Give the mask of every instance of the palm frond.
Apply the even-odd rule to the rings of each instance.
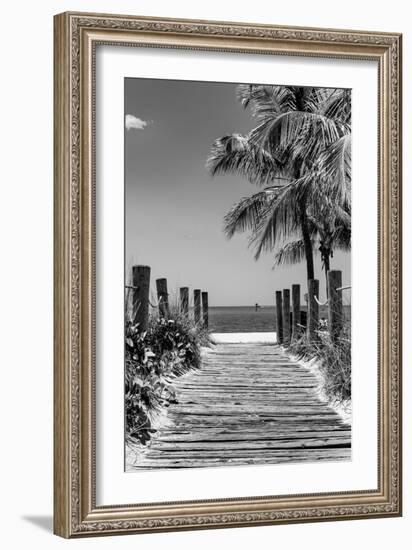
[[[236,204],[232,208],[224,217],[224,232],[228,238],[232,238],[235,233],[243,232],[248,230],[255,231],[260,221],[263,211],[267,205],[273,191],[268,189],[243,198]]]
[[[328,117],[349,125],[351,124],[351,90],[347,89],[335,89],[322,106],[321,109],[322,114]]]
[[[309,160],[313,163],[319,153],[332,143],[336,141],[347,132],[347,127],[342,123],[338,123],[321,114],[295,111],[281,114],[276,117],[268,117],[259,124],[250,134],[251,142],[260,146],[270,154],[280,156],[280,152],[288,149],[290,158],[294,159],[299,158]]]
[[[351,105],[351,91],[347,89],[335,88],[336,89],[321,88],[317,88],[308,88],[303,98],[304,111],[323,115],[337,122],[345,124],[350,124]]]
[[[287,87],[281,86],[246,84],[242,84],[237,86],[236,94],[237,98],[244,108],[250,108],[252,116],[259,118],[264,118],[269,115],[273,116],[282,112],[286,112],[291,110],[295,110],[296,106],[295,97],[292,89]]]
[[[315,113],[321,112],[322,106],[328,99],[334,91],[333,89],[313,87],[305,87],[303,88],[299,88],[300,92],[302,108],[299,110]]]
[[[349,134],[342,137],[333,143],[321,154],[314,171],[323,182],[323,191],[329,196],[330,200],[343,204],[350,205],[351,201],[351,136]]]
[[[347,252],[351,250],[351,227],[347,225],[341,225],[335,229],[332,239],[333,241],[334,247]]]
[[[231,173],[243,176],[250,182],[256,185],[266,185],[277,180],[283,180],[283,164],[273,156],[269,154],[257,145],[252,143],[248,138],[239,134],[232,134],[216,140],[212,145],[211,150],[206,162],[206,167],[212,176],[223,174]]]
[[[292,184],[290,184],[280,189],[268,202],[261,214],[261,219],[252,236],[251,243],[255,248],[255,259],[258,259],[263,252],[273,250],[279,240],[286,238],[293,234],[299,233],[300,229],[300,211],[301,205],[297,199],[298,187]]]
[[[305,259],[305,249],[303,240],[299,239],[288,243],[284,245],[279,249],[275,255],[274,259],[274,263],[272,269],[278,266],[283,265],[288,265],[295,264],[299,263]]]
[[[316,218],[327,218],[339,216],[348,218],[345,223],[350,223],[351,207],[351,137],[349,133],[335,141],[321,153],[310,171],[294,182],[306,198],[310,208],[309,214]]]
[[[345,204],[343,208],[341,205],[335,203],[334,210],[335,224],[349,230],[351,229],[351,209],[350,204],[348,205]]]

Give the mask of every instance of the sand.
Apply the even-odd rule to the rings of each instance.
[[[248,333],[213,333],[210,335],[213,342],[217,344],[226,343],[262,343],[267,344],[272,343],[276,343],[276,332],[250,332]]]

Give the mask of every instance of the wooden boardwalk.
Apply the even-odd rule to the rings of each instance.
[[[269,464],[289,462],[350,459],[351,430],[329,406],[320,400],[316,392],[318,385],[315,375],[297,363],[290,361],[277,346],[262,344],[218,344],[205,352],[201,369],[184,375],[176,381],[178,403],[169,407],[166,420],[153,438],[149,446],[130,469],[209,467],[224,465]]]

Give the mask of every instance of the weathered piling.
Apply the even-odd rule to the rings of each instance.
[[[292,287],[292,340],[296,340],[299,337],[300,329],[299,325],[301,321],[300,308],[300,300],[301,288],[299,284],[293,284]]]
[[[277,343],[281,344],[283,341],[283,320],[282,315],[283,317],[282,304],[282,292],[280,291],[276,291],[276,327]]]
[[[133,297],[133,322],[138,325],[139,331],[146,331],[148,326],[149,310],[150,275],[150,267],[142,265],[135,265],[132,269]]]
[[[290,336],[291,338],[290,329],[290,289],[284,289],[283,292],[283,342],[286,344],[290,343]]]
[[[200,323],[201,317],[201,290],[199,289],[195,289],[194,292],[194,320],[196,324]]]
[[[162,317],[169,317],[169,303],[168,299],[167,280],[166,278],[161,278],[156,280],[156,284],[157,294],[159,306],[159,315]]]
[[[187,287],[181,287],[180,290],[180,311],[183,315],[187,317],[189,312],[189,288]]]
[[[343,326],[343,303],[341,287],[342,287],[342,272],[337,270],[328,271],[328,280],[329,296],[328,307],[329,329],[332,340],[336,340],[340,336]]]
[[[208,301],[208,292],[202,292],[201,295],[202,306],[203,320],[203,324],[207,329],[209,322]]]
[[[309,342],[314,342],[317,338],[317,333],[319,321],[319,305],[317,300],[319,297],[319,280],[315,279],[308,280],[308,304],[307,327],[307,333]]]

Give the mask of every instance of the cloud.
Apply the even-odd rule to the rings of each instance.
[[[125,125],[127,130],[134,129],[143,130],[147,126],[148,122],[140,119],[139,118],[135,116],[130,114],[126,114],[125,121]]]

